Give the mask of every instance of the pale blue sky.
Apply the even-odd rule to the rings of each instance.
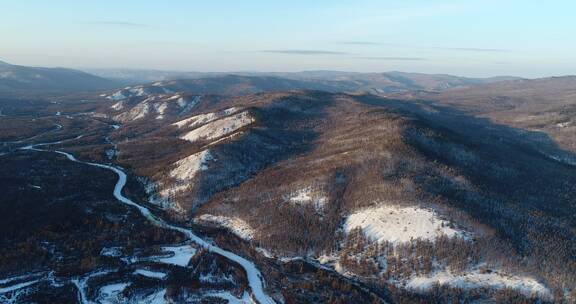
[[[394,70],[433,73],[447,73],[472,76],[511,75],[530,77],[576,74],[576,1],[500,0],[406,0],[402,1],[368,0],[217,1],[100,0],[95,1],[60,0],[0,0],[0,60],[23,65],[105,68],[143,68],[206,71],[292,71],[324,69],[374,72]]]

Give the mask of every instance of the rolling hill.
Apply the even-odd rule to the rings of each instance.
[[[0,62],[0,94],[13,96],[24,95],[29,95],[49,93],[64,93],[101,90],[116,87],[118,83],[80,71],[71,69],[59,68],[30,67],[10,64],[4,62]]]

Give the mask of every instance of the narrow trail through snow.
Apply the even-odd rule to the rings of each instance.
[[[248,280],[254,299],[261,304],[272,304],[276,302],[264,292],[264,283],[260,272],[254,263],[245,258],[207,242],[195,234],[189,229],[171,224],[154,215],[149,209],[131,200],[123,195],[122,191],[127,181],[127,176],[125,172],[117,167],[98,163],[81,161],[77,159],[71,154],[63,151],[39,149],[35,147],[61,143],[65,140],[55,142],[36,144],[23,147],[20,149],[27,150],[57,153],[64,156],[71,161],[110,170],[117,174],[118,179],[113,191],[114,198],[127,205],[137,208],[142,215],[155,225],[162,228],[177,231],[183,233],[192,241],[211,252],[215,253],[239,264],[244,268],[247,274]],[[77,139],[75,138],[69,140]]]

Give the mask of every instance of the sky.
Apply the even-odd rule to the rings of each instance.
[[[381,72],[395,70],[410,72],[439,73],[481,77],[499,75],[530,77],[576,74],[576,1],[538,0],[406,0],[402,1],[376,0],[242,0],[181,1],[115,0],[82,1],[74,0],[0,0],[0,60],[15,64],[37,66],[83,68],[126,68],[192,71],[271,71],[334,70],[364,72]]]

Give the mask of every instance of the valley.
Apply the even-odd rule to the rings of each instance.
[[[477,81],[450,79],[451,83],[466,82],[470,87],[434,84],[436,90],[342,91],[278,78],[249,76],[167,81],[107,90],[36,97],[1,97],[0,154],[3,225],[0,256],[0,299],[7,303],[251,303],[329,303],[499,302],[550,303],[574,299],[576,282],[574,197],[576,181],[570,124],[572,81],[564,79],[542,80],[540,86],[553,87],[556,93],[544,110],[531,105],[519,92],[535,85],[530,80]],[[535,116],[538,111],[548,111],[546,117]],[[442,75],[429,83],[446,81]],[[532,120],[510,120],[525,115]],[[481,102],[487,98],[496,102],[489,104]]]

